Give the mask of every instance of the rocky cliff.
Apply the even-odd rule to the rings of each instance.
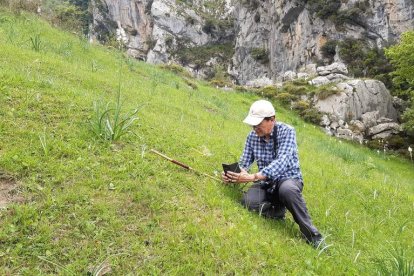
[[[223,55],[219,47],[216,53],[211,54],[211,50],[206,54],[206,48],[216,45],[226,45],[234,41],[234,19],[232,15],[233,6],[227,1],[219,1],[183,0],[179,1],[171,0],[92,0],[91,5],[93,20],[90,29],[91,40],[98,40],[102,42],[109,42],[113,40],[121,40],[130,56],[153,63],[165,63],[171,60],[182,64],[196,71],[212,58]],[[189,56],[192,48],[201,55],[202,51],[206,56],[195,65]]]
[[[122,40],[131,56],[154,63],[164,63],[172,60],[193,69],[195,73],[214,60],[226,64],[229,72],[236,82],[244,84],[251,80],[264,78],[275,81],[282,77],[284,72],[291,70],[296,71],[304,65],[324,60],[321,49],[328,41],[341,41],[347,38],[363,39],[370,47],[383,47],[397,40],[402,32],[413,29],[414,25],[413,0],[350,0],[346,1],[332,0],[245,0],[239,1],[167,0],[91,0],[93,20],[90,30],[91,39],[106,41],[117,38]],[[205,56],[195,62],[188,59],[192,49],[196,49],[191,54],[196,57]],[[234,49],[229,50],[224,47],[215,47],[215,45],[225,45]]]
[[[338,7],[333,7],[324,9],[323,3],[328,5],[335,1],[305,1],[301,0],[285,1],[281,0],[255,1],[240,1],[235,10],[235,16],[237,24],[236,46],[232,70],[234,77],[243,83],[255,78],[267,77],[274,80],[281,77],[283,72],[290,70],[295,70],[308,63],[312,63],[323,58],[320,48],[329,40],[341,41],[347,38],[364,39],[371,47],[375,46],[382,47],[397,40],[402,32],[413,29],[414,25],[414,19],[413,0],[381,0],[359,1],[355,0],[339,1]],[[253,58],[251,54],[252,49],[262,49],[268,56],[268,63]],[[314,6],[316,2],[323,4]],[[315,7],[320,9],[315,11]]]

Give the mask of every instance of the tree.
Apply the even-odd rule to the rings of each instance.
[[[411,107],[406,110],[403,115],[404,123],[404,127],[407,131],[414,132],[414,60],[414,31],[410,31],[402,34],[400,43],[389,48],[385,52],[386,56],[389,58],[395,69],[392,73],[393,77],[393,81],[399,95],[403,96],[407,100],[411,102]]]

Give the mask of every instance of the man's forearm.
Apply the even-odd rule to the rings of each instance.
[[[245,182],[253,182],[265,180],[268,178],[262,174],[259,171],[258,173],[252,174],[247,174],[246,179],[242,179],[244,180],[248,180]]]
[[[259,172],[257,173],[256,173],[253,175],[254,177],[253,181],[260,181],[265,180],[268,178]]]

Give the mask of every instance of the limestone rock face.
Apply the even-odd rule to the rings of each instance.
[[[123,42],[130,56],[154,63],[162,63],[176,60],[175,54],[179,49],[219,44],[227,42],[234,46],[234,53],[228,66],[228,72],[236,82],[243,85],[252,80],[268,78],[274,82],[282,80],[286,71],[294,71],[314,65],[315,61],[322,59],[321,48],[329,40],[342,40],[346,38],[365,38],[371,46],[381,47],[398,40],[401,33],[414,28],[414,3],[410,0],[367,0],[366,10],[362,14],[363,24],[345,24],[339,28],[329,19],[322,19],[302,0],[250,0],[246,1],[226,0],[199,0],[187,1],[165,0],[91,0],[92,21],[90,25],[90,39],[106,42],[115,38]],[[358,1],[342,1],[340,11],[352,10]],[[337,66],[336,71],[326,67],[328,74],[346,75],[346,71]],[[260,49],[261,54],[259,59],[251,53]],[[328,78],[329,82],[343,80],[341,77]],[[313,75],[317,73],[311,70],[300,72]],[[228,24],[221,25],[216,22],[225,19]],[[326,79],[319,81],[324,84]],[[325,70],[319,73],[325,75]]]
[[[214,43],[226,36],[232,37],[234,30],[231,28],[224,30],[220,37],[214,36],[213,30],[208,31],[204,28],[206,25],[206,19],[199,15],[196,11],[203,9],[203,12],[207,13],[211,12],[206,9],[202,0],[198,0],[192,1],[191,9],[188,5],[182,5],[178,2],[174,0],[91,0],[93,20],[91,25],[90,36],[92,40],[97,40],[105,42],[113,36],[119,40],[118,33],[124,34],[124,39],[121,40],[124,44],[129,54],[139,59],[145,60],[152,63],[165,63],[173,59],[173,53],[180,47],[196,47],[210,43]],[[223,7],[218,16],[224,17],[229,16],[233,7],[226,2],[225,5],[220,1]]]
[[[297,71],[301,67],[311,63],[318,59],[322,59],[321,48],[329,39],[341,41],[345,38],[366,38],[371,45],[375,45],[381,48],[390,42],[397,41],[401,33],[414,28],[414,3],[409,0],[386,0],[368,1],[367,10],[362,14],[363,24],[346,24],[340,29],[329,19],[323,20],[314,13],[309,11],[305,1],[299,0],[265,0],[263,1],[234,1],[235,9],[234,15],[236,20],[236,47],[232,65],[235,78],[243,85],[249,80],[265,76],[273,80],[281,80],[285,71]],[[262,48],[268,52],[269,62],[264,64],[254,59],[250,54],[252,48]],[[340,10],[344,11],[353,9],[358,1],[343,1]],[[248,5],[253,2],[257,5]]]
[[[97,40],[103,42],[107,42],[114,38],[117,39],[116,34],[125,34],[123,43],[127,45],[127,50],[130,55],[139,59],[145,59],[148,48],[149,41],[152,39],[152,19],[148,12],[148,2],[135,0],[130,1],[92,0],[91,4],[93,19],[89,35],[91,40]]]
[[[340,138],[344,139],[357,141],[361,143],[365,139],[384,139],[396,134],[399,134],[402,130],[401,126],[397,123],[397,112],[393,105],[394,100],[382,82],[375,80],[363,80],[354,79],[339,83],[335,86],[339,89],[340,93],[328,97],[322,100],[316,100],[314,107],[325,114],[322,118],[320,124],[326,128],[325,132]]]
[[[337,62],[336,62],[327,66],[323,66],[317,67],[317,71],[318,75],[323,76],[329,75],[332,74],[339,74],[346,75],[348,74],[348,70],[345,64]]]
[[[351,80],[337,84],[337,88],[342,92],[332,95],[325,99],[316,101],[315,107],[322,112],[331,113],[335,114],[340,119],[347,121],[360,119],[364,113],[378,111],[378,116],[375,120],[381,117],[389,118],[395,121],[397,118],[397,113],[392,104],[393,98],[382,82],[375,80]]]
[[[361,115],[361,118],[363,123],[366,127],[370,127],[375,126],[377,121],[379,117],[379,111],[370,111],[372,112],[367,112]]]
[[[398,124],[394,122],[390,122],[392,123],[386,123],[380,124],[370,128],[369,129],[367,134],[373,136],[371,135],[376,135],[384,132],[388,132],[396,134],[397,133],[400,131],[401,131],[401,126]]]

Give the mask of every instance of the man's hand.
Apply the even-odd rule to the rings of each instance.
[[[253,174],[249,174],[246,170],[242,169],[240,173],[237,173],[228,171],[226,175],[223,171],[222,176],[222,178],[225,183],[243,183],[250,182],[254,181],[255,177]]]

